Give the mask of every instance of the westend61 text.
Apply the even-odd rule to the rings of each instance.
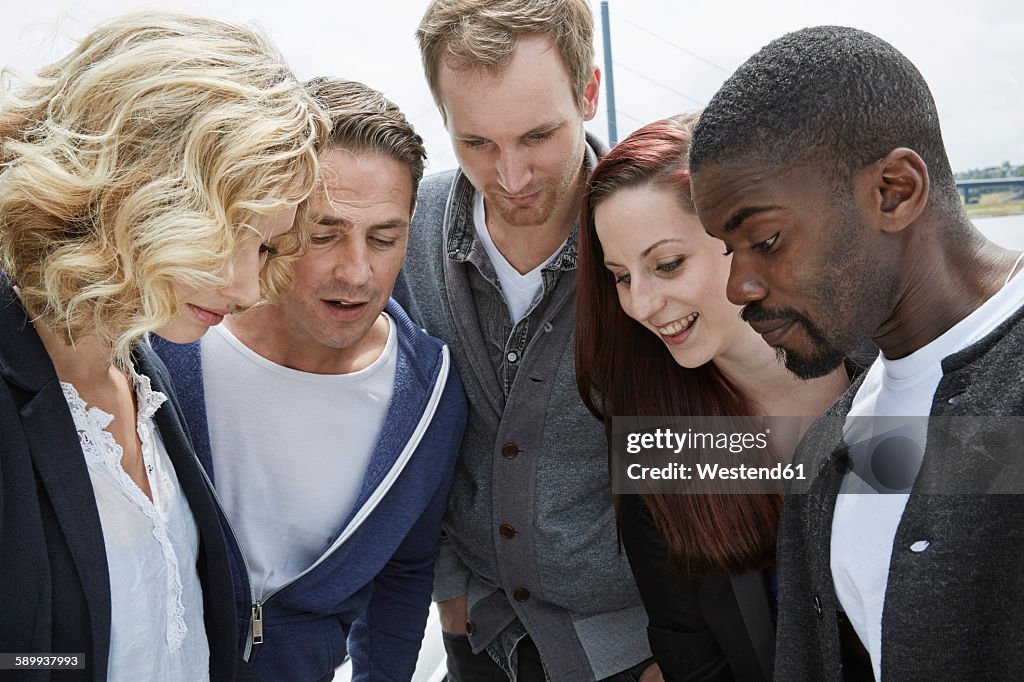
[[[645,449],[674,449],[676,455],[685,448],[696,449],[710,449],[727,450],[733,453],[738,453],[748,449],[756,448],[765,449],[767,445],[767,433],[718,433],[694,432],[691,428],[684,432],[678,432],[663,427],[652,432],[636,432],[627,434],[627,453],[636,454]]]
[[[627,467],[627,476],[633,480],[694,480],[694,473],[699,480],[805,480],[803,464],[778,464],[768,467],[759,467],[743,465],[724,467],[716,463],[697,463],[692,466],[675,463],[662,467],[647,467],[634,463]]]

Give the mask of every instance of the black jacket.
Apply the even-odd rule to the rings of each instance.
[[[680,573],[669,562],[665,540],[641,498],[636,495],[622,495],[620,530],[622,540],[649,617],[648,636],[652,651],[667,682],[729,682],[733,680],[748,682],[771,679],[775,641],[775,628],[770,605],[771,596],[762,571],[751,571],[735,577],[720,573],[693,580]]]
[[[79,437],[50,358],[12,290],[8,279],[0,272],[0,512],[0,651],[11,653],[85,654],[85,670],[52,672],[43,670],[3,671],[4,680],[106,680],[111,614],[108,570],[100,519]],[[198,571],[203,586],[206,629],[209,643],[211,681],[230,680],[235,678],[235,659],[232,587],[226,553],[214,504],[187,435],[163,365],[147,345],[139,343],[134,357],[138,371],[151,379],[153,389],[167,394],[170,399],[154,418],[196,522],[200,540]]]

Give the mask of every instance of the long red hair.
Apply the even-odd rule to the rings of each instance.
[[[612,416],[677,416],[744,417],[752,415],[748,402],[711,361],[693,370],[676,364],[660,339],[624,313],[618,301],[614,276],[603,266],[604,254],[593,223],[594,207],[615,192],[627,188],[650,186],[673,189],[686,212],[695,213],[690,195],[690,177],[687,158],[696,114],[687,114],[648,124],[625,139],[598,163],[587,184],[580,215],[575,351],[577,383],[584,404],[604,423],[610,439]],[[693,577],[720,571],[735,573],[773,566],[781,495],[704,494],[671,494],[649,493],[641,496],[666,540],[670,560],[680,570]]]

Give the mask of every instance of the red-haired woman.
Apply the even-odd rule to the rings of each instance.
[[[844,370],[805,382],[788,373],[769,346],[739,316],[740,308],[726,300],[726,286],[730,265],[722,243],[706,234],[691,204],[687,157],[695,114],[657,121],[633,133],[601,160],[590,179],[582,208],[579,244],[576,352],[579,388],[584,400],[610,431],[611,416],[807,416],[819,414],[849,386]],[[650,618],[649,641],[666,680],[769,680],[774,650],[773,587],[776,529],[782,501],[779,495],[692,495],[652,494],[622,496],[617,500],[622,541]]]

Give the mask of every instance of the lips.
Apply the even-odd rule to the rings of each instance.
[[[683,318],[664,325],[655,325],[663,341],[669,345],[677,345],[683,343],[688,337],[692,329],[694,324],[699,318],[699,314],[695,312]]]
[[[210,326],[214,326],[221,323],[225,317],[230,311],[226,310],[222,311],[206,309],[189,303],[188,306],[198,320],[204,324]]]
[[[535,202],[541,194],[541,189],[528,194],[522,194],[514,196],[508,195],[503,195],[505,200],[512,205],[517,207],[528,206]]]
[[[330,305],[341,308],[346,309],[351,308],[355,308],[366,304],[367,302],[364,301],[360,302],[354,302],[339,300],[334,300],[324,299],[324,302]]]
[[[795,323],[795,320],[789,319],[774,319],[765,321],[749,321],[748,323],[754,331],[761,335],[765,342],[772,346],[778,346],[781,340]]]
[[[322,299],[322,301],[331,316],[340,321],[349,321],[357,319],[363,314],[369,301],[361,301],[357,302],[340,300]]]

